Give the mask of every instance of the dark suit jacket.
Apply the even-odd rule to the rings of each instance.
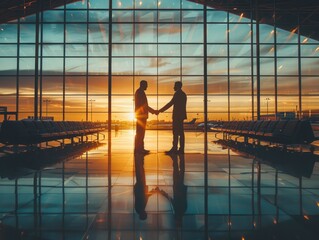
[[[154,113],[155,111],[155,110],[148,106],[148,103],[146,95],[144,90],[140,88],[136,90],[135,95],[135,114],[137,119],[141,119],[142,118],[147,119],[148,117],[148,112]]]
[[[187,101],[187,97],[185,93],[180,89],[181,90],[177,90],[174,94],[173,97],[169,103],[168,103],[158,111],[163,112],[165,111],[173,105],[173,112],[172,116],[173,120],[182,120],[187,119],[186,105]]]

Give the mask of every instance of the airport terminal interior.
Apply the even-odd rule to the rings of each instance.
[[[9,240],[147,239],[170,240],[222,240],[319,239],[319,211],[319,4],[317,0],[36,0],[1,0],[0,6],[0,239]],[[187,95],[187,117],[184,121],[185,151],[165,152],[172,148],[173,132],[173,107],[157,115],[149,113],[145,130],[144,147],[151,152],[136,152],[134,148],[138,123],[135,113],[135,93],[143,79],[148,82],[145,92],[150,107],[156,111],[172,100],[175,82],[182,82],[182,89]]]

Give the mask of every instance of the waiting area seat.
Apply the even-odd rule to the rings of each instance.
[[[52,121],[30,120],[23,120],[19,121],[3,121],[1,125],[0,134],[0,142],[4,144],[11,145],[25,145],[36,144],[44,142],[61,140],[68,139],[72,140],[76,137],[81,137],[89,135],[98,134],[106,129],[107,125],[105,123],[95,122],[63,121]]]
[[[283,144],[307,144],[311,143],[316,140],[311,125],[310,121],[306,120],[260,120],[256,121],[233,121],[225,122],[223,125],[216,129],[213,129],[214,131],[223,133],[223,139],[231,139],[231,136],[244,137],[245,141],[248,141],[248,139],[253,139],[257,140]]]

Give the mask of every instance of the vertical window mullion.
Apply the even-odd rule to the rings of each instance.
[[[66,5],[64,5],[64,11],[63,18],[64,16],[63,25],[63,31],[64,29],[63,38],[63,81],[62,98],[62,119],[64,122],[65,118],[65,107],[66,101],[65,103],[66,97],[65,98],[66,90],[66,76],[65,78],[66,70]]]
[[[274,75],[275,73],[274,80],[274,84],[275,90],[274,88],[275,94],[274,93],[275,100],[274,98],[275,104],[275,112],[274,110],[275,117],[277,120],[278,104],[278,68],[277,51],[278,51],[277,46],[277,18],[276,1],[278,0],[274,0],[274,59]]]
[[[298,9],[298,99],[299,109],[296,109],[297,116],[295,116],[299,119],[301,119],[302,107],[302,95],[301,97],[302,91],[302,79],[301,72],[302,74],[301,67],[301,40],[300,27],[301,29],[300,20],[300,13]]]
[[[20,84],[20,30],[21,22],[20,24],[20,19],[19,17],[17,24],[17,59],[17,68],[16,75],[17,73],[16,82],[16,120],[20,119],[19,118],[19,102],[20,96],[19,92]]]
[[[228,113],[228,121],[230,121],[230,111],[231,113],[230,104],[230,41],[229,34],[230,30],[229,17],[229,12],[227,12],[227,28],[226,32],[227,50],[227,95]]]
[[[85,95],[86,102],[85,100],[86,108],[86,121],[88,121],[89,103],[89,76],[88,78],[89,70],[89,34],[89,0],[87,3],[86,15],[87,15],[86,19],[87,19],[86,25],[87,29],[86,34],[87,34],[86,39],[86,76],[86,97]],[[91,115],[92,116],[92,114],[94,113],[91,112]],[[92,117],[91,116],[91,122],[92,121]],[[93,111],[92,108],[91,109],[92,112]],[[93,101],[92,98],[91,100]]]

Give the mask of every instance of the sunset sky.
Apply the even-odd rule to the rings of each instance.
[[[182,80],[185,91],[188,95],[188,108],[190,118],[198,116],[202,117],[203,109],[203,81],[204,77],[203,18],[202,6],[183,1],[183,11],[166,9],[173,6],[179,7],[179,1],[136,1],[134,11],[130,10],[133,1],[114,1],[113,19],[112,70],[112,112],[124,120],[132,118],[133,104],[133,95],[141,79],[146,79],[150,85],[146,92],[150,105],[155,108],[163,106],[172,97],[174,82]],[[40,48],[42,72],[42,98],[49,100],[47,107],[49,115],[54,115],[58,119],[62,117],[63,95],[63,76],[65,72],[65,110],[67,115],[79,119],[85,119],[86,108],[91,112],[91,98],[94,120],[105,120],[107,111],[108,76],[108,10],[100,9],[108,6],[105,0],[90,1],[90,11],[86,10],[86,1],[67,5],[65,35],[63,22],[64,16],[63,7],[43,13],[43,33]],[[230,110],[242,117],[247,117],[252,110],[251,85],[251,21],[244,16],[229,15],[229,29],[227,29],[227,12],[210,10],[208,14],[208,98],[209,112],[218,119],[227,117],[228,99],[228,78],[230,82]],[[21,19],[20,36],[20,45],[17,41],[18,25],[14,22],[0,25],[0,106],[7,106],[13,111],[16,107],[16,75],[19,74],[19,110],[26,115],[32,115],[33,105],[35,63],[34,58],[35,47],[34,43],[35,33],[34,15]],[[278,103],[279,111],[295,111],[298,104],[298,38],[296,34],[277,28],[277,44]],[[303,105],[303,110],[319,108],[318,68],[319,46],[318,41],[305,37],[301,37],[301,62]],[[274,112],[274,30],[273,26],[261,24],[260,32],[261,48],[261,111],[266,112],[266,97],[270,98],[267,109]],[[159,119],[167,119],[171,114],[163,114]],[[44,116],[47,105],[43,104],[42,111]],[[153,8],[157,5],[159,10],[147,10]],[[229,42],[227,46],[227,32]],[[19,58],[19,71],[17,68]]]

